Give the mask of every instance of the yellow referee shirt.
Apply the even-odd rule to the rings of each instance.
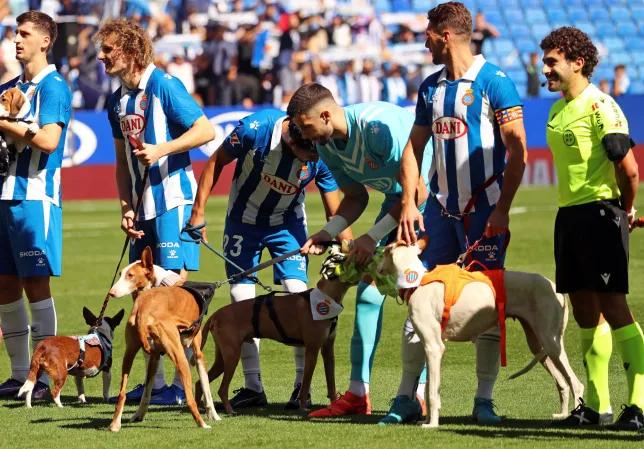
[[[552,152],[558,180],[558,202],[560,207],[582,204],[605,199],[616,199],[620,195],[615,176],[614,163],[609,160],[601,141],[605,135],[613,133],[629,134],[628,125],[625,116],[613,98],[602,92],[594,84],[589,84],[580,95],[568,102],[563,98],[557,101],[550,109],[546,132],[547,143]]]

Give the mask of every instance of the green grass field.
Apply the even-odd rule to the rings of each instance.
[[[86,381],[89,405],[75,405],[76,393],[73,379],[69,379],[63,391],[64,409],[58,409],[51,403],[36,403],[30,411],[19,401],[0,401],[0,448],[86,447],[99,448],[257,447],[294,448],[343,447],[386,448],[394,447],[473,448],[644,448],[642,436],[597,430],[581,431],[549,428],[549,416],[558,409],[558,399],[554,383],[540,366],[519,379],[508,381],[507,377],[531,359],[519,324],[508,321],[508,367],[501,369],[495,395],[498,412],[507,417],[502,427],[490,428],[473,425],[470,416],[476,383],[473,344],[448,343],[443,362],[441,426],[439,430],[425,430],[412,425],[381,428],[375,424],[386,412],[398,386],[400,330],[407,310],[389,297],[386,301],[383,332],[375,361],[371,386],[374,415],[320,422],[308,420],[303,414],[283,412],[282,406],[292,391],[293,366],[291,349],[270,341],[262,342],[262,365],[264,385],[271,405],[267,409],[244,412],[215,423],[211,431],[198,430],[186,408],[152,406],[144,422],[131,425],[127,421],[136,408],[127,406],[121,433],[113,434],[106,431],[114,409],[112,405],[102,403],[100,377]],[[77,335],[87,332],[81,313],[83,305],[97,313],[110,282],[123,240],[116,201],[66,202],[64,208],[64,276],[53,281],[60,335]],[[511,219],[512,237],[507,263],[510,269],[539,272],[552,278],[554,274],[552,239],[556,200],[553,188],[523,188],[518,194]],[[349,371],[348,351],[354,316],[355,295],[351,290],[346,298],[336,341],[336,376],[339,392],[346,389]],[[644,322],[644,280],[640,274],[644,267],[644,231],[636,231],[631,242],[631,293],[629,300],[634,314]],[[212,197],[208,208],[209,238],[212,243],[220,243],[227,198]],[[611,367],[612,406],[617,413],[626,396],[625,378],[618,355],[614,354]],[[202,249],[202,270],[192,276],[193,280],[220,280],[224,278],[223,264],[215,255]],[[583,380],[584,374],[579,353],[577,328],[571,317],[567,333],[566,347],[577,375]],[[323,216],[319,196],[311,194],[307,204],[310,231],[322,227]],[[121,325],[115,338],[112,394],[118,390],[123,342]],[[326,403],[324,378],[320,363],[313,380],[313,399],[316,404]],[[380,197],[374,194],[365,217],[353,230],[363,232],[371,223],[379,207]],[[132,387],[143,380],[143,364],[140,356],[129,379]],[[114,314],[123,306],[128,314],[132,305],[129,299],[113,300],[108,309],[108,315]],[[4,347],[0,346],[0,378],[9,376],[9,361]],[[211,310],[228,303],[228,288],[217,291]],[[320,258],[313,258],[310,269],[311,284],[316,281]],[[204,352],[209,363],[213,362],[213,346],[210,340]],[[244,383],[239,369],[232,386],[239,387]],[[173,367],[166,363],[167,380],[171,379]],[[268,269],[260,275],[266,283],[270,280]],[[216,392],[220,381],[214,381],[211,389]]]

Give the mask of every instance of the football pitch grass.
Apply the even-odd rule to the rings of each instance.
[[[553,380],[540,366],[512,382],[507,377],[525,365],[531,358],[520,324],[508,319],[508,367],[501,369],[495,392],[497,412],[507,417],[500,427],[475,426],[470,417],[476,384],[474,344],[449,342],[443,359],[441,391],[442,405],[439,430],[426,430],[414,425],[383,427],[375,425],[389,408],[389,402],[396,392],[400,375],[400,335],[407,308],[387,297],[381,339],[375,359],[371,387],[371,396],[374,410],[372,416],[348,417],[328,421],[310,420],[298,412],[285,412],[282,407],[292,391],[293,371],[292,349],[271,341],[261,343],[262,378],[270,405],[264,409],[242,411],[234,416],[224,415],[209,431],[198,429],[186,408],[151,406],[143,423],[128,423],[136,406],[126,406],[121,432],[113,435],[107,431],[114,409],[113,405],[102,403],[101,377],[85,380],[88,405],[76,405],[76,390],[73,379],[68,379],[62,393],[63,409],[58,409],[52,402],[36,403],[30,411],[19,401],[0,401],[0,448],[103,448],[256,447],[279,448],[355,447],[366,448],[478,448],[644,448],[642,434],[612,432],[605,430],[577,430],[557,429],[550,426],[550,415],[558,410],[558,397]],[[87,331],[81,312],[84,305],[97,314],[108,287],[124,238],[120,230],[117,201],[64,202],[64,241],[63,276],[53,281],[60,335],[80,335]],[[511,218],[512,239],[506,263],[508,269],[539,272],[553,279],[554,269],[552,240],[556,201],[554,188],[522,188],[518,193]],[[339,393],[346,389],[350,367],[348,352],[354,317],[355,292],[352,288],[344,299],[345,309],[340,316],[336,347],[336,380]],[[631,234],[631,293],[629,303],[638,320],[644,323],[644,229]],[[220,246],[227,198],[211,197],[207,212],[209,241],[216,246]],[[610,371],[613,410],[617,416],[626,397],[625,377],[618,354],[614,350]],[[192,280],[216,281],[224,279],[223,262],[202,247],[200,272],[191,275]],[[586,382],[579,352],[578,328],[570,315],[565,344],[577,377]],[[116,330],[111,392],[115,395],[119,387],[121,362],[124,346],[122,325]],[[323,225],[323,210],[318,194],[310,193],[307,202],[309,231],[315,232]],[[327,403],[322,363],[320,359],[313,380],[313,401],[317,407]],[[378,211],[381,196],[372,193],[368,210],[353,231],[359,233],[366,231]],[[144,380],[143,356],[139,354],[133,368],[128,389]],[[127,316],[131,309],[131,299],[111,300],[107,313],[111,316],[124,307]],[[210,312],[229,302],[228,287],[217,290]],[[6,350],[0,344],[0,380],[4,380],[10,372]],[[309,268],[310,286],[316,282],[321,257],[313,257]],[[205,355],[209,366],[214,358],[212,340],[209,335]],[[240,366],[230,387],[236,388],[244,385]],[[167,384],[172,380],[173,368],[166,360],[165,367]],[[264,282],[272,281],[269,269],[259,275]],[[210,385],[216,399],[219,379]],[[644,210],[644,200],[640,191],[639,209]]]

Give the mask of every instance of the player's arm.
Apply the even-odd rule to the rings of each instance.
[[[335,190],[327,192],[320,191],[320,193],[325,211],[327,222],[332,219],[332,217],[336,215],[338,211],[341,200],[340,190]],[[345,240],[353,240],[353,234],[350,227],[348,227],[337,234],[336,238],[340,241]]]
[[[509,211],[514,197],[523,177],[527,159],[526,136],[523,120],[522,106],[516,106],[504,111],[497,111],[497,121],[500,125],[500,135],[508,153],[506,166],[503,173],[503,184],[498,202],[488,221],[486,232],[486,236],[492,236],[504,232],[509,227]]]
[[[121,229],[131,238],[140,238],[145,234],[141,231],[137,231],[134,226],[135,216],[134,206],[131,199],[132,180],[130,176],[126,154],[126,149],[124,140],[115,138],[114,143],[116,155],[116,183],[118,192],[122,218],[121,223]]]
[[[323,229],[310,237],[301,249],[301,254],[321,254],[325,249],[315,244],[331,240],[347,228],[358,219],[365,209],[368,203],[368,193],[366,189],[363,185],[356,182],[347,182],[341,184],[340,189],[343,193],[343,197],[340,202],[335,213]]]
[[[173,154],[181,153],[200,146],[214,139],[215,133],[213,126],[203,114],[193,124],[188,130],[175,139],[159,144],[154,144],[142,143],[143,149],[132,152],[139,160],[143,164],[147,166],[152,165],[162,157]]]
[[[35,123],[27,127],[16,122],[12,122],[5,120],[0,120],[0,131],[9,133],[14,137],[27,143],[30,147],[35,148],[47,154],[53,153],[58,146],[62,133],[62,128],[60,124],[56,123],[52,123],[45,125],[40,129]]]
[[[414,124],[407,143],[403,151],[401,163],[400,181],[403,191],[397,215],[398,225],[398,238],[410,244],[416,241],[415,223],[418,222],[419,229],[424,231],[423,219],[418,207],[428,196],[423,179],[419,171],[422,165],[425,148],[431,136],[431,126]]]
[[[189,224],[193,226],[204,224],[205,208],[211,191],[217,183],[224,167],[236,159],[229,154],[222,144],[209,158],[200,176],[198,183],[198,188],[196,193]],[[202,229],[202,237],[207,241],[205,228]]]
[[[636,211],[634,207],[635,199],[639,183],[638,165],[631,149],[629,148],[625,156],[620,160],[614,162],[615,166],[616,181],[620,190],[621,198],[620,198],[622,206],[628,214],[629,226],[633,223],[636,218]]]

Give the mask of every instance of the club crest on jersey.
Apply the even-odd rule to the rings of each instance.
[[[296,193],[299,189],[298,187],[291,183],[287,181],[273,175],[266,173],[262,173],[262,180],[273,190],[283,195],[292,195]]]
[[[299,180],[302,181],[306,180],[308,178],[309,174],[308,169],[308,165],[302,165],[299,175]]]
[[[120,118],[120,125],[123,136],[137,136],[142,133],[145,128],[145,119],[142,115],[138,114],[129,114]]]
[[[148,98],[146,94],[144,93],[141,98],[140,101],[139,105],[142,110],[148,109],[147,108],[148,104]]]
[[[379,164],[375,161],[369,158],[365,158],[365,161],[368,167],[373,170],[377,170],[379,168]]]
[[[433,136],[442,140],[451,140],[459,138],[463,136],[467,133],[468,128],[465,122],[456,117],[443,116],[435,120],[432,125]]]
[[[474,101],[474,93],[472,89],[467,89],[464,94],[462,98],[462,101],[463,105],[468,106],[472,105]]]

